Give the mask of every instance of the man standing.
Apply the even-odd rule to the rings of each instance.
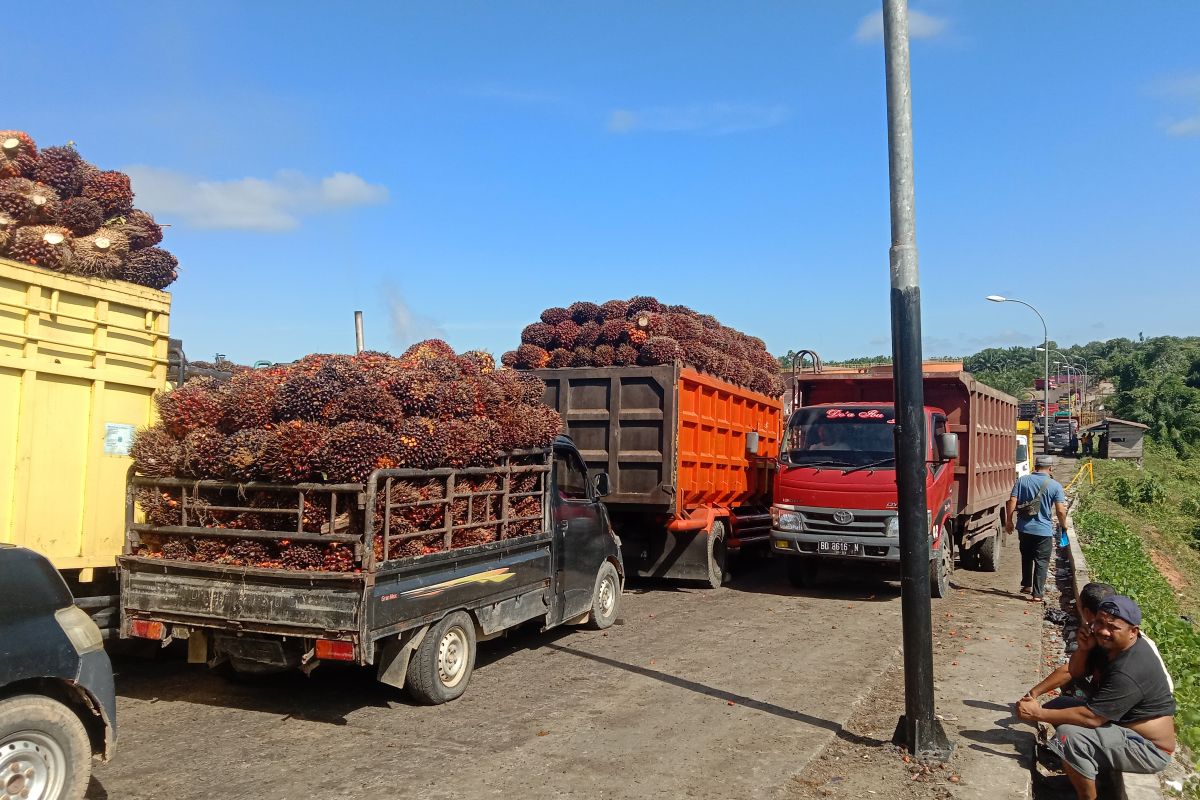
[[[1133,600],[1123,595],[1114,595],[1102,601],[1093,624],[1093,638],[1104,654],[1095,691],[1084,705],[1058,709],[1042,708],[1033,697],[1024,697],[1017,705],[1017,718],[1029,722],[1048,722],[1057,728],[1048,746],[1062,759],[1063,766],[1080,800],[1094,800],[1097,796],[1095,780],[1100,769],[1147,774],[1159,772],[1169,764],[1177,743],[1174,725],[1175,702],[1161,660],[1140,633],[1141,611]]]
[[[1060,527],[1065,530],[1067,526],[1066,503],[1063,487],[1051,477],[1055,459],[1048,455],[1038,455],[1035,461],[1035,472],[1017,479],[1007,504],[1006,528],[1009,533],[1016,529],[1019,535],[1019,547],[1022,563],[1021,593],[1030,593],[1030,601],[1042,602],[1046,579],[1053,548],[1055,530],[1052,515],[1056,513]]]

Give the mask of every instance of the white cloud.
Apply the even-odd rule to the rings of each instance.
[[[622,134],[644,131],[720,136],[775,127],[788,119],[788,109],[782,105],[758,105],[712,103],[691,106],[655,107],[637,110],[622,108],[612,111],[608,117],[607,128],[611,133]]]
[[[933,39],[947,32],[949,28],[949,21],[943,17],[938,17],[915,10],[910,9],[908,14],[909,34],[910,39]],[[861,19],[853,38],[859,42],[869,42],[883,40],[883,15],[881,10],[870,13]]]
[[[301,218],[340,208],[380,204],[388,200],[388,190],[385,186],[369,183],[354,173],[338,172],[318,180],[293,170],[281,170],[270,178],[247,177],[229,180],[205,180],[172,170],[142,165],[126,167],[136,193],[138,206],[163,217],[176,217],[197,228],[280,231],[298,228]]]
[[[1185,137],[1200,136],[1200,114],[1192,117],[1173,121],[1164,125],[1164,130],[1168,135],[1178,137]]]

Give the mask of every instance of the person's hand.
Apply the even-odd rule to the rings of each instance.
[[[1095,640],[1089,625],[1081,624],[1076,632],[1076,638],[1077,648],[1081,650],[1090,650],[1095,644]]]
[[[1005,529],[1009,534],[1013,533],[1015,529],[1015,523],[1011,518],[1005,521]]]
[[[1035,699],[1027,697],[1020,700],[1017,704],[1017,716],[1021,721],[1030,722],[1036,722],[1040,711],[1040,707]]]

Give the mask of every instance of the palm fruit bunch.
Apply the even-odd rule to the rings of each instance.
[[[87,172],[83,177],[82,195],[95,200],[103,207],[107,216],[112,217],[123,215],[132,211],[134,197],[128,175],[117,171],[92,170]]]
[[[182,440],[182,459],[181,470],[185,476],[200,479],[222,479],[228,471],[225,459],[227,437],[214,427],[202,427],[187,433]]]
[[[440,421],[439,426],[444,432],[445,452],[445,465],[454,468],[461,468],[473,465],[486,466],[495,463],[500,450],[501,433],[499,424],[492,418],[481,416],[472,416],[464,419],[448,419]]]
[[[223,399],[221,387],[215,379],[204,377],[190,379],[174,390],[156,395],[155,399],[160,419],[170,434],[176,438],[181,439],[191,432],[200,428],[215,427],[221,423],[223,412]]]
[[[335,483],[359,483],[364,481],[375,469],[396,468],[396,446],[393,435],[380,426],[365,422],[345,422],[333,427],[317,455],[317,465],[328,481]]]
[[[239,482],[250,482],[265,478],[263,467],[267,453],[275,444],[273,431],[261,428],[246,428],[230,434],[224,443],[223,459],[225,463],[224,474],[231,480]]]
[[[0,254],[6,252],[16,230],[18,225],[15,219],[4,211],[0,210]]]
[[[82,192],[84,174],[92,169],[79,155],[72,145],[48,147],[38,155],[37,163],[32,176],[35,180],[51,187],[63,198],[77,198]]]
[[[164,289],[178,278],[178,260],[174,255],[165,250],[155,247],[148,247],[130,253],[120,279],[160,290]]]
[[[56,192],[48,186],[22,177],[13,177],[0,180],[0,210],[12,217],[20,224],[45,224],[53,222],[57,219],[60,208],[59,198]]]
[[[274,430],[274,440],[263,456],[262,472],[270,480],[282,483],[298,483],[312,481],[318,473],[318,457],[324,446],[329,434],[329,428],[320,423],[297,420],[279,423]]]
[[[237,566],[266,567],[277,559],[277,555],[270,542],[253,539],[237,539],[227,548],[222,560],[225,563]]]
[[[264,428],[272,424],[276,399],[286,373],[278,368],[238,371],[221,389],[221,418],[219,426],[224,432],[232,432],[246,428]]]
[[[377,385],[364,384],[349,387],[327,404],[322,413],[322,418],[332,424],[356,421],[369,422],[388,429],[402,418],[402,412],[396,399],[385,389]]]
[[[472,350],[461,355],[458,360],[464,375],[475,376],[484,376],[496,372],[496,362],[491,353],[483,350]]]
[[[111,225],[125,234],[129,241],[131,249],[139,250],[157,245],[163,240],[163,232],[162,228],[149,213],[138,209],[134,209],[128,213],[112,220]]]
[[[756,392],[777,397],[783,393],[778,364],[761,340],[720,324],[715,318],[682,305],[667,305],[652,297],[639,296],[626,300],[610,300],[601,304],[581,301],[564,308],[556,307],[543,310],[539,321],[525,327],[518,348],[503,355],[502,362],[513,369],[522,370],[669,364],[677,362]]]
[[[58,220],[59,224],[69,229],[77,236],[85,236],[96,232],[104,225],[105,217],[102,207],[94,200],[84,197],[72,197],[63,202],[60,206],[58,214]]]
[[[94,233],[76,237],[72,242],[73,272],[81,275],[104,278],[117,278],[122,272],[125,259],[129,251],[129,242],[123,233],[113,229],[102,228]]]
[[[129,177],[121,172],[100,170],[82,159],[72,144],[40,150],[28,135],[19,131],[0,131],[0,251],[16,260],[49,269],[91,278],[123,280],[162,290],[178,278],[178,260],[168,252],[154,246],[162,241],[162,228],[147,212],[133,208],[134,197]]]
[[[72,257],[69,229],[54,226],[30,225],[16,228],[9,245],[8,250],[9,255],[16,260],[57,271],[69,271]]]
[[[2,130],[0,134],[0,177],[32,177],[36,169],[38,156],[37,146],[31,137],[23,131],[9,130]]]
[[[171,435],[163,425],[138,430],[131,446],[130,454],[139,473],[149,477],[171,477],[177,474],[182,462],[182,445],[180,440]]]

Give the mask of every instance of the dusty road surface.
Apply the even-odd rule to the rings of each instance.
[[[371,671],[320,667],[309,679],[294,673],[249,684],[174,659],[118,660],[120,743],[115,762],[97,767],[88,798],[416,798],[744,798],[777,796],[836,733],[896,654],[900,636],[898,584],[877,580],[827,581],[814,592],[790,587],[778,563],[767,562],[718,591],[661,586],[637,587],[623,595],[622,623],[601,634],[579,628],[541,634],[534,628],[481,645],[477,669],[465,697],[443,707],[417,707],[395,690],[375,683]]]

